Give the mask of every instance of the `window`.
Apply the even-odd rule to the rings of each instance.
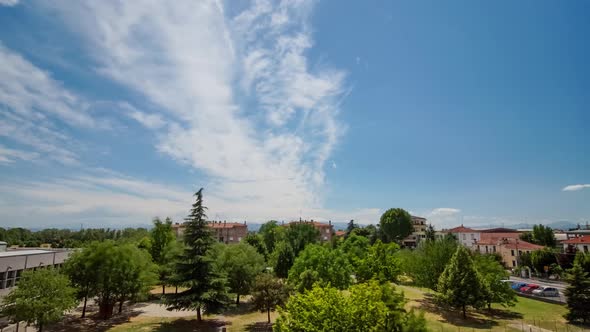
[[[486,246],[485,249],[486,253],[489,253],[488,248],[488,246]]]
[[[513,265],[511,266],[516,267],[516,263],[513,259],[512,264]]]
[[[514,250],[511,250],[511,256],[515,256],[515,254]]]
[[[329,234],[330,230],[331,229],[327,228],[325,229],[325,233]]]
[[[584,245],[583,248],[584,252],[587,253],[589,252],[588,246],[586,245]]]
[[[470,234],[471,239],[473,240],[475,238],[474,235],[475,234]]]
[[[493,247],[493,251],[495,254],[496,250],[496,248],[494,245]]]
[[[229,239],[229,241],[233,241],[233,237],[230,236]]]
[[[522,255],[522,251],[520,250],[518,250],[518,255],[521,256]]]
[[[326,240],[328,239],[327,236],[324,236],[323,239]]]
[[[463,241],[464,240],[466,240],[466,234],[462,234]]]

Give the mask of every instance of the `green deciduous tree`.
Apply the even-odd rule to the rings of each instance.
[[[262,225],[259,230],[259,234],[261,235],[267,251],[269,255],[274,252],[277,243],[284,239],[285,228],[280,226],[277,221],[271,220]]]
[[[22,275],[18,287],[12,289],[10,293],[2,299],[2,304],[3,308],[0,313],[15,322],[24,321],[37,327],[39,331],[43,331],[44,327],[49,324],[60,320],[63,316],[65,312],[76,307],[77,303],[75,295],[76,291],[70,284],[68,278],[52,269],[42,269],[35,271],[25,271]]]
[[[276,245],[275,250],[272,258],[274,271],[277,277],[284,278],[288,278],[288,273],[293,264],[295,260],[295,254],[292,247],[289,243],[285,241],[281,241]]]
[[[474,264],[476,269],[482,277],[483,281],[486,285],[486,290],[490,290],[485,295],[485,301],[489,309],[491,309],[491,303],[497,303],[505,307],[510,306],[514,306],[516,302],[516,294],[510,287],[509,283],[501,281],[509,278],[509,274],[499,262],[495,255],[482,255],[476,254],[474,257]]]
[[[285,238],[289,243],[296,257],[303,249],[304,249],[306,245],[316,243],[319,241],[320,233],[312,224],[305,222],[296,222],[289,224],[285,232]]]
[[[75,286],[77,291],[77,298],[83,301],[83,305],[81,318],[84,318],[86,314],[87,304],[88,298],[93,297],[96,289],[95,286],[97,280],[95,271],[90,268],[91,261],[88,260],[90,252],[88,251],[74,251],[65,262],[63,271],[69,278],[73,286]]]
[[[403,270],[413,279],[416,285],[429,288],[433,290],[437,290],[438,280],[457,248],[458,244],[456,240],[452,237],[446,237],[433,241],[424,241],[419,244],[418,248],[412,251],[402,251],[404,254],[402,261]]]
[[[207,224],[205,212],[206,208],[203,204],[202,189],[195,193],[196,199],[186,220],[184,236],[185,248],[176,265],[175,272],[175,278],[179,285],[186,287],[187,289],[176,294],[168,294],[163,297],[169,310],[196,310],[198,322],[202,321],[201,311],[212,312],[219,311],[229,302],[227,280],[222,273],[217,269],[209,252],[215,241]]]
[[[354,232],[347,236],[345,240],[339,247],[339,248],[346,256],[354,271],[356,271],[366,256],[369,248],[371,246],[369,239],[363,236],[359,236]]]
[[[376,280],[365,284],[353,285],[346,294],[332,287],[321,287],[317,285],[307,292],[298,294],[290,298],[284,309],[279,309],[280,315],[275,325],[276,331],[284,332],[297,331],[328,331],[332,332],[349,331],[387,331],[426,331],[425,320],[411,312],[406,312],[403,306],[405,301],[403,295],[395,292],[389,284],[380,285]]]
[[[249,233],[245,238],[243,241],[256,249],[256,251],[260,254],[261,254],[267,261],[269,253],[266,249],[266,247],[263,238],[260,234],[253,233]]]
[[[256,309],[267,313],[268,324],[271,322],[270,316],[270,312],[276,310],[277,306],[282,305],[287,301],[290,291],[290,287],[282,280],[273,276],[268,273],[262,273],[256,277],[252,293],[252,302],[255,308]]]
[[[425,232],[425,240],[428,241],[435,241],[436,239],[436,233],[434,228],[432,224],[429,224],[426,229]]]
[[[358,280],[361,281],[366,281],[372,279],[376,279],[382,282],[392,282],[396,280],[400,273],[400,262],[395,253],[399,250],[399,246],[394,243],[383,243],[378,239],[368,250],[367,254],[361,261],[355,272]]]
[[[172,221],[169,217],[163,222],[158,218],[154,218],[153,222],[154,226],[150,232],[148,249],[153,261],[158,267],[158,271],[159,281],[162,286],[162,294],[165,294],[165,288],[172,273],[172,263],[174,263],[175,258],[180,252],[179,246],[176,242],[176,238],[172,226]]]
[[[316,281],[322,286],[329,284],[339,289],[345,289],[350,285],[352,269],[346,257],[340,250],[332,249],[319,245],[308,245],[300,254],[296,259],[292,267],[289,271],[289,281],[300,292],[311,288]]]
[[[236,305],[239,305],[240,295],[249,294],[255,279],[258,274],[262,273],[265,267],[263,256],[257,252],[255,248],[246,243],[228,245],[222,244],[217,244],[215,252],[215,260],[221,270],[227,275],[229,287],[231,292],[236,294]]]
[[[544,246],[551,247],[555,247],[556,243],[556,240],[553,229],[551,227],[540,224],[538,225],[534,225],[532,232],[524,232],[519,236],[521,240],[532,243]]]
[[[413,232],[413,228],[411,216],[408,212],[400,208],[392,208],[383,213],[380,219],[380,228],[381,236],[384,242],[399,242],[405,238]]]
[[[85,297],[96,296],[99,309],[99,317],[107,319],[112,316],[115,303],[119,301],[119,311],[122,307],[122,303],[126,300],[133,300],[142,297],[156,281],[155,268],[148,253],[138,248],[132,243],[118,243],[108,240],[100,242],[93,242],[67,261],[65,270],[74,284],[81,288],[81,295]]]
[[[480,307],[485,303],[485,298],[487,290],[486,286],[475,267],[469,252],[465,247],[459,246],[441,275],[439,281],[437,289],[439,294],[439,299],[442,303],[461,310],[465,319],[466,315],[467,306]]]
[[[590,279],[588,275],[579,264],[574,264],[573,268],[569,270],[566,279],[569,284],[564,293],[566,297],[568,312],[564,317],[570,322],[577,322],[581,321],[585,323],[590,322]]]

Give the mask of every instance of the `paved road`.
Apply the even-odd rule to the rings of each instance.
[[[559,292],[559,298],[555,297],[551,299],[559,299],[559,301],[565,303],[566,299],[564,295],[564,291],[568,284],[564,282],[554,281],[548,281],[543,279],[529,278],[523,278],[512,276],[511,275],[510,279],[518,282],[537,284],[543,286],[547,286],[556,288]]]

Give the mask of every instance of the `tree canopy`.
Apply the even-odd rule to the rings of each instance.
[[[411,216],[408,212],[400,208],[393,208],[384,212],[380,219],[380,229],[382,238],[384,242],[400,242],[413,232],[413,226]]]
[[[65,312],[76,307],[77,303],[75,294],[76,290],[72,287],[67,277],[58,273],[56,270],[48,268],[35,271],[24,271],[18,286],[12,289],[9,294],[2,299],[2,308],[1,314],[16,322],[24,321],[37,327],[39,331],[43,331],[44,327],[49,324],[61,320]]]
[[[257,276],[254,283],[252,294],[252,301],[254,308],[262,312],[266,312],[267,314],[268,323],[270,323],[270,312],[276,310],[277,306],[282,305],[287,301],[290,291],[290,287],[281,279],[275,277],[268,273],[262,273]]]
[[[381,282],[392,282],[396,280],[400,273],[400,261],[395,255],[399,248],[398,244],[392,243],[382,243],[379,239],[370,247],[369,247],[366,255],[360,262],[355,272],[358,280],[361,281],[367,281],[371,279],[375,279]]]
[[[448,236],[434,241],[430,240],[422,241],[414,251],[404,250],[400,252],[403,269],[414,281],[416,285],[429,288],[433,290],[437,290],[438,280],[459,245],[456,240],[452,236]]]
[[[412,312],[406,312],[403,306],[405,302],[403,295],[395,292],[393,288],[388,284],[381,285],[375,281],[359,284],[350,287],[348,292],[342,292],[333,287],[321,287],[317,284],[309,291],[292,296],[284,308],[279,308],[279,317],[276,322],[275,329],[280,332],[301,331],[337,332],[352,331],[417,331],[415,332],[426,331],[425,322],[422,316],[417,316]]]
[[[221,244],[216,245],[215,255],[214,259],[220,270],[224,272],[227,276],[230,289],[232,293],[236,294],[236,304],[239,305],[240,295],[249,294],[255,279],[258,274],[262,273],[265,267],[264,257],[253,247],[246,243],[232,244],[231,245]]]
[[[577,322],[581,321],[585,323],[590,322],[590,278],[587,272],[584,271],[581,265],[576,263],[573,268],[569,270],[566,279],[569,284],[564,293],[566,297],[568,312],[564,317],[570,322]]]
[[[501,281],[509,278],[509,274],[500,263],[496,255],[486,254],[487,255],[476,254],[474,257],[474,266],[482,278],[487,290],[490,290],[485,295],[484,299],[489,309],[490,309],[492,303],[497,303],[503,306],[514,306],[516,302],[516,294],[510,287],[509,283]]]
[[[289,281],[300,292],[312,288],[313,284],[317,282],[321,285],[331,285],[339,289],[345,289],[350,285],[351,279],[352,269],[346,257],[341,251],[323,246],[319,245],[308,245],[300,254],[296,259],[288,274]]]
[[[462,246],[458,246],[455,252],[444,271],[440,276],[437,290],[439,294],[439,300],[451,307],[456,308],[461,310],[465,319],[466,316],[466,310],[468,306],[479,308],[485,303],[485,297],[487,294],[487,288],[481,277],[478,273],[468,250]]]
[[[194,194],[196,198],[189,215],[185,220],[185,230],[183,238],[185,243],[185,250],[180,256],[175,268],[175,280],[187,289],[176,294],[168,294],[163,297],[169,310],[196,310],[198,322],[202,321],[201,311],[216,312],[223,308],[228,302],[228,293],[227,280],[221,272],[217,269],[209,252],[215,241],[208,227],[205,212],[206,208],[203,204],[202,188]]]

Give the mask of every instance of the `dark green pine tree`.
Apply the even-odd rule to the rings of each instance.
[[[590,278],[588,277],[588,273],[583,270],[580,264],[574,264],[574,268],[570,269],[566,280],[567,280],[569,284],[564,293],[567,299],[568,313],[564,317],[570,322],[576,322],[581,320],[585,323],[590,322]]]
[[[208,313],[219,312],[229,301],[227,280],[223,274],[216,270],[213,260],[208,253],[215,241],[208,227],[205,213],[206,207],[203,206],[202,193],[202,188],[195,194],[196,200],[192,207],[190,214],[185,220],[185,229],[183,237],[185,244],[185,249],[176,266],[175,280],[179,286],[188,288],[176,294],[169,294],[165,296],[164,300],[168,310],[196,310],[198,322],[202,322],[201,313],[202,309]]]

